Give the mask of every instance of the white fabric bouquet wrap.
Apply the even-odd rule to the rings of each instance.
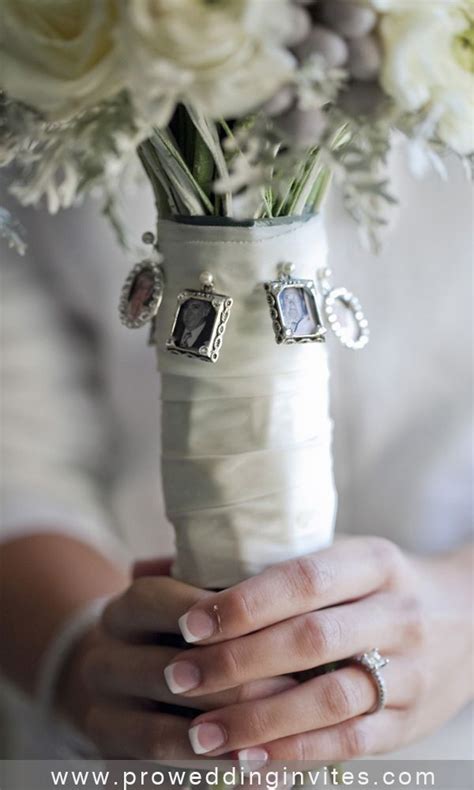
[[[162,378],[162,473],[167,516],[176,530],[177,558],[172,572],[175,577],[204,588],[226,588],[280,561],[302,555],[328,545],[332,540],[337,503],[332,472],[331,443],[332,424],[329,417],[327,356],[325,343],[276,344],[263,282],[277,279],[281,263],[295,263],[294,277],[313,279],[317,268],[325,265],[326,241],[321,218],[315,216],[305,220],[261,221],[246,225],[227,224],[210,226],[160,220],[158,231],[163,263],[165,287],[156,327],[158,365]],[[185,289],[200,289],[199,276],[204,270],[213,273],[215,292],[232,297],[234,301],[217,364],[170,354],[165,348],[175,314],[178,294]]]

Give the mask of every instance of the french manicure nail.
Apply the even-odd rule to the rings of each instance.
[[[173,694],[181,694],[197,687],[201,681],[201,674],[197,665],[188,661],[177,661],[165,667],[164,672],[164,676],[169,689]]]
[[[214,633],[216,624],[213,618],[207,612],[200,610],[192,610],[179,618],[178,623],[182,634],[186,642],[193,643],[211,637]]]
[[[240,768],[246,773],[263,767],[268,762],[268,753],[263,749],[259,747],[252,747],[254,748],[249,748],[238,751],[238,757]]]
[[[224,744],[227,738],[225,731],[221,725],[209,722],[205,722],[191,727],[188,733],[192,748],[196,755],[204,754],[220,747]]]

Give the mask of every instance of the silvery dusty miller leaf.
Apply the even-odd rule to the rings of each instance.
[[[26,232],[22,225],[16,220],[13,217],[7,209],[0,207],[0,237],[5,239],[9,247],[15,249],[20,255],[24,255],[27,247],[26,242]]]

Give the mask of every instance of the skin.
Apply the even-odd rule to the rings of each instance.
[[[394,544],[378,538],[359,538],[341,540],[329,549],[273,567],[258,576],[220,593],[208,593],[156,573],[166,572],[166,565],[145,564],[136,568],[135,579],[109,603],[100,623],[79,643],[64,673],[57,704],[94,739],[104,756],[155,759],[169,762],[194,757],[188,733],[201,753],[209,738],[202,724],[223,735],[222,745],[207,752],[204,757],[248,755],[245,750],[254,746],[267,763],[277,760],[335,761],[392,750],[420,738],[452,717],[472,697],[472,548],[434,558],[417,558],[402,553]],[[353,664],[301,683],[284,675],[352,656],[375,646],[392,661],[383,671],[388,691],[387,709],[365,717],[376,701],[375,687],[368,673]],[[178,633],[185,614],[188,638],[197,621],[201,626],[208,615],[213,635],[183,650],[155,644],[158,633]],[[194,689],[177,694],[169,690],[164,674],[175,679],[177,664],[194,664]],[[37,622],[46,610],[46,599],[27,597],[20,581],[9,604],[15,606],[27,599]],[[204,711],[192,719],[151,706],[150,700],[177,704]],[[23,649],[31,638],[29,627],[10,632],[9,653],[17,651],[18,633],[23,634]],[[29,660],[31,669],[40,656],[29,650],[22,676]],[[123,576],[116,576],[110,586],[125,586]],[[35,579],[37,569],[30,563],[28,580]],[[57,561],[43,557],[43,569]],[[14,655],[9,661],[9,674],[14,675]],[[6,565],[7,577],[19,569]],[[50,584],[48,605],[55,594]]]
[[[37,670],[44,651],[62,623],[76,610],[95,598],[118,593],[130,583],[129,574],[109,561],[101,554],[79,541],[64,535],[49,532],[46,525],[43,533],[4,542],[0,547],[0,665],[4,673],[29,694],[35,691],[37,680]]]
[[[129,310],[130,317],[133,321],[137,319],[147,303],[152,294],[154,281],[153,278],[145,274],[143,274],[138,276],[130,301]]]
[[[263,672],[272,675],[309,668],[358,654],[376,645],[392,662],[383,670],[388,690],[387,708],[374,716],[363,716],[375,705],[376,691],[370,676],[358,667],[350,666],[305,683],[257,705],[243,704],[199,716],[191,725],[218,724],[225,736],[225,745],[207,752],[211,757],[258,744],[271,760],[336,761],[393,750],[424,736],[455,714],[473,695],[472,650],[472,548],[438,558],[420,559],[403,554],[393,543],[375,538],[357,538],[338,542],[329,549],[273,568],[204,602],[209,613],[217,604],[222,630],[193,650],[174,659],[195,662],[201,674],[201,684],[186,694],[187,698],[257,679]],[[201,730],[194,739],[206,743],[206,730]],[[456,672],[445,672],[448,666],[457,667]]]

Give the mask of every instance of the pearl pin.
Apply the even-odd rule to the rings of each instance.
[[[205,271],[200,274],[199,280],[202,286],[206,288],[212,288],[214,283],[214,278],[212,274],[208,271]]]

